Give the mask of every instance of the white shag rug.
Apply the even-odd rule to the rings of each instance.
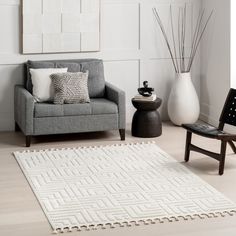
[[[236,205],[219,192],[198,177],[163,151],[154,143],[128,144],[94,147],[82,147],[69,149],[15,152],[15,156],[55,233],[75,230],[103,228],[128,225],[126,226],[161,222],[167,222],[176,220],[223,216],[235,213]]]

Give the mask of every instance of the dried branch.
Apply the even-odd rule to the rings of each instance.
[[[175,57],[177,68],[178,74],[180,71],[180,69],[178,63],[177,55],[176,48],[175,37],[174,33],[173,20],[172,8],[170,4],[170,9],[171,23],[172,36],[173,42],[174,51]]]
[[[161,30],[163,36],[165,40],[170,56],[176,73],[186,72],[190,71],[200,43],[208,25],[211,18],[213,14],[213,10],[207,19],[205,23],[203,23],[204,13],[205,15],[205,10],[199,13],[196,24],[191,44],[191,49],[187,69],[185,69],[185,53],[186,35],[186,31],[187,25],[186,27],[187,17],[187,5],[185,4],[184,8],[182,7],[179,8],[178,23],[178,40],[176,41],[174,30],[172,6],[170,6],[171,28],[171,35],[173,43],[173,50],[171,47],[167,34],[165,30],[164,25],[156,9],[157,8],[153,8],[153,12],[156,20]],[[179,57],[178,58],[176,44],[178,48]]]
[[[204,34],[210,20],[213,14],[213,11],[212,11],[208,18],[207,19],[207,20],[201,33],[199,38],[198,39],[197,44],[196,44],[194,52],[191,58],[191,62],[190,65],[189,69],[190,67],[190,70],[193,63],[193,61],[195,57],[198,47]]]
[[[199,34],[201,27],[202,22],[205,11],[204,9],[201,14],[201,12],[199,12],[199,18],[198,18],[196,26],[195,31],[193,38],[191,50],[189,63],[187,69],[189,72],[190,70],[191,61],[194,51],[195,51],[196,43],[197,45],[197,40],[199,36]]]
[[[180,24],[181,26],[181,12],[182,14],[181,9],[179,9],[178,20],[178,40],[179,46],[178,44],[179,50],[179,54],[181,58],[182,53],[181,50],[182,47],[181,46],[182,40],[180,34],[181,36],[180,28],[181,30]],[[183,68],[182,64],[182,60],[180,59],[180,67],[182,71],[182,66]]]
[[[182,23],[183,27],[182,26],[183,30],[183,34],[182,47],[182,64],[183,66],[182,71],[185,72],[185,45],[186,29],[186,3],[185,5],[184,10],[183,25]]]
[[[168,49],[169,52],[171,57],[174,68],[176,73],[177,73],[177,67],[176,67],[173,55],[168,39],[167,35],[164,28],[163,24],[157,11],[156,8],[153,8],[153,12],[159,26],[161,30],[167,45]]]

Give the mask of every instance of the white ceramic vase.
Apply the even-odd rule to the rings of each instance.
[[[200,108],[198,96],[195,89],[191,79],[191,74],[189,73],[178,73],[175,80],[169,97],[168,104],[168,113],[171,121],[176,125],[180,126],[183,124],[189,124],[194,123],[198,120],[200,112]]]

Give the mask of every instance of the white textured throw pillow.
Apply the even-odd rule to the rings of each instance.
[[[50,75],[52,74],[59,73],[63,73],[67,72],[68,68],[51,68],[37,69],[33,69],[31,68],[30,70],[31,78],[33,86],[33,95],[36,101],[38,102],[53,101],[54,97],[54,88]]]

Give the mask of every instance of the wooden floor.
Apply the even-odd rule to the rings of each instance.
[[[24,139],[21,133],[8,132],[6,133],[0,133],[0,236],[48,236],[52,234],[50,226],[35,197],[21,171],[12,154],[13,151],[24,150]],[[236,236],[236,216],[230,217],[189,221],[151,225],[152,226],[138,226],[112,229],[67,233],[63,235],[102,236],[129,236],[139,236],[143,235],[154,236],[220,236],[224,235],[231,236]],[[196,174],[231,199],[236,202],[236,156],[228,147],[226,161],[225,174],[221,177],[217,175],[218,171],[218,163],[211,159],[196,153],[192,153],[188,164],[182,163],[185,165]],[[41,137],[33,140],[32,149],[44,149],[54,147],[72,147],[84,145],[100,145],[111,144],[115,142],[120,142],[118,132],[108,132],[104,133],[94,133],[83,135],[78,135]],[[159,146],[179,161],[182,162],[184,154],[185,132],[182,128],[172,126],[171,124],[165,123],[163,129],[163,134],[161,137],[154,139]],[[219,142],[214,140],[208,140],[194,136],[192,142],[214,151],[219,151]],[[128,129],[126,142],[146,141],[150,139],[132,138]]]

